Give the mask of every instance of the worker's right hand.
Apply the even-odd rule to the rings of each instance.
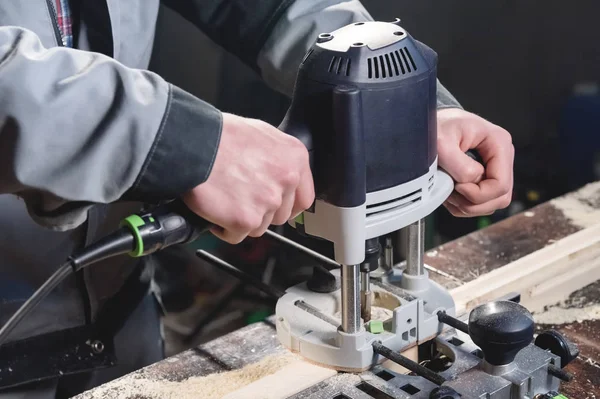
[[[314,185],[310,168],[308,152],[305,146],[297,139],[264,122],[224,113],[221,137],[214,164],[208,179],[185,195],[183,200],[190,209],[216,226],[212,231],[217,237],[231,244],[237,244],[248,236],[257,237],[262,236],[271,224],[282,225],[312,205],[314,198]]]

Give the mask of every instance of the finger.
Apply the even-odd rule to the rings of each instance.
[[[254,226],[253,212],[245,212],[236,205],[231,198],[221,195],[212,195],[209,191],[200,195],[188,195],[184,197],[185,203],[192,211],[215,225],[210,231],[214,235],[218,238],[230,244],[238,244],[246,238],[249,232],[255,228],[258,223]],[[227,210],[236,209],[238,213],[233,214]]]
[[[314,201],[315,197],[314,183],[310,169],[309,169],[303,173],[301,177],[300,183],[295,192],[294,200],[294,204],[290,213],[290,219],[294,218],[307,209],[311,207]]]
[[[260,226],[260,227],[249,232],[248,236],[253,237],[261,237],[269,227],[272,223],[273,215],[274,217],[275,212],[269,212],[264,215],[263,220]]]
[[[442,205],[454,216],[457,217],[468,217],[467,215],[456,206],[451,203],[447,201]]]
[[[481,179],[485,171],[483,165],[468,156],[461,148],[457,136],[448,134],[443,136],[438,139],[438,153],[439,165],[457,182],[462,183],[475,182]]]
[[[285,224],[288,220],[292,218],[292,211],[294,206],[295,200],[295,194],[294,193],[284,196],[281,207],[274,213],[271,223],[275,225],[281,225]]]
[[[463,195],[467,199],[475,204],[482,204],[503,196],[512,191],[513,183],[513,175],[514,149],[510,141],[502,142],[499,138],[495,138],[491,135],[479,145],[478,150],[486,162],[485,179],[478,184],[471,184],[467,182],[455,185],[456,191]]]
[[[500,209],[504,209],[510,205],[510,195],[508,194],[482,204],[474,204],[472,203],[461,195],[457,193],[452,193],[447,202],[468,217],[489,215]]]
[[[247,236],[246,234],[231,230],[227,230],[222,228],[215,228],[210,230],[212,234],[223,241],[233,245],[236,245],[242,242]]]

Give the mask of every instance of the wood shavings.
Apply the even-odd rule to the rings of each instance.
[[[557,198],[550,201],[550,203],[563,212],[563,213],[571,222],[577,226],[584,228],[600,223],[600,182],[595,182],[587,185],[576,191]]]
[[[371,320],[384,321],[385,321],[393,317],[393,311],[389,309],[381,307],[373,306],[371,308]]]
[[[576,322],[581,322],[587,320],[591,320],[600,319],[600,304],[595,304],[580,308],[566,308],[559,306],[551,307],[545,311],[537,314],[533,314],[535,322],[539,324],[556,325],[566,324]]]
[[[178,382],[163,380],[151,380],[135,374],[129,375],[77,396],[82,399],[91,399],[100,398],[139,399],[143,398],[152,399],[222,399],[228,394],[259,380],[273,374],[292,363],[305,363],[299,356],[288,352],[282,354],[272,355],[240,369],[213,374],[202,377],[194,377]]]

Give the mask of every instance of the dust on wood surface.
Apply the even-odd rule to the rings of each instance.
[[[578,358],[566,366],[565,370],[573,374],[574,378],[572,382],[561,384],[561,392],[568,397],[582,399],[595,399],[600,398],[600,316],[596,313],[600,305],[600,281],[596,281],[581,289],[571,294],[567,300],[554,304],[549,305],[544,311],[533,315],[537,323],[536,333],[551,329],[555,330],[561,333],[578,346],[580,353]]]
[[[565,216],[575,225],[582,228],[588,227],[600,223],[600,182],[595,182],[584,186],[578,190],[552,200],[550,202],[553,206],[562,211]]]
[[[193,377],[177,382],[166,380],[150,379],[137,375],[127,376],[79,396],[83,399],[108,398],[139,399],[143,398],[154,399],[221,399],[226,395],[272,374],[293,363],[304,362],[300,357],[289,352],[285,352],[268,356],[255,363],[246,366],[240,369],[216,373],[205,376]]]
[[[600,223],[600,181],[584,186],[580,189],[539,205],[523,212],[428,251],[425,255],[425,263],[459,281],[465,283],[473,280],[480,276],[514,261],[587,227]],[[458,284],[431,271],[432,279],[444,281],[444,287],[453,288]]]

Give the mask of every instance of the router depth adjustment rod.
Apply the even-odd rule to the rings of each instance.
[[[359,274],[359,265],[341,265],[341,282],[342,320],[342,329],[345,333],[354,334],[360,331],[361,319],[360,315]]]
[[[407,226],[407,260],[405,273],[412,276],[420,276],[424,274],[424,262],[423,258],[424,254],[425,228],[425,222],[421,219],[414,223]]]

